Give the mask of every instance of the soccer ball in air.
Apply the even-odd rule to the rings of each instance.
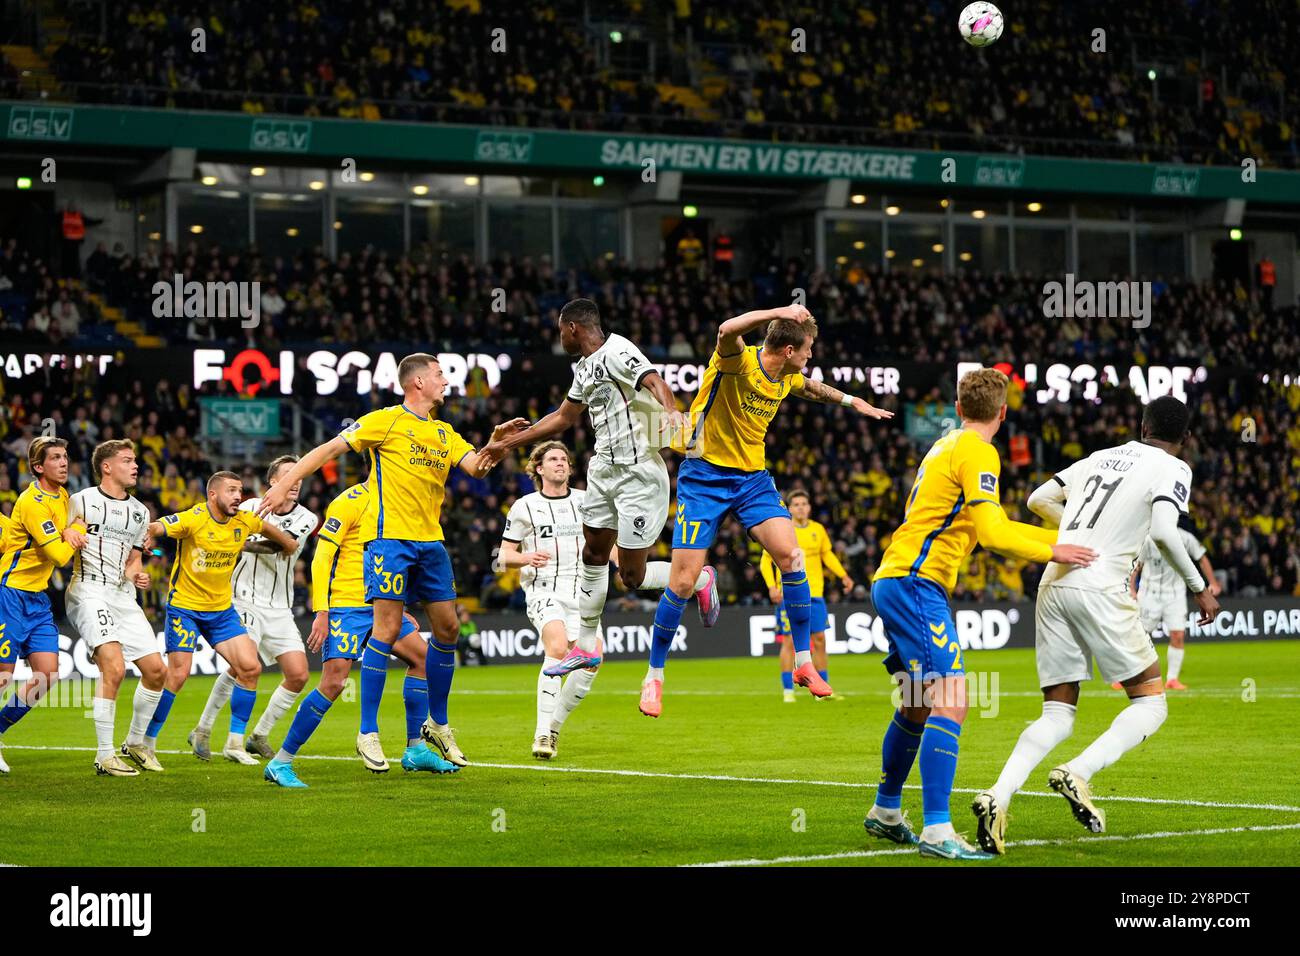
[[[987,2],[975,2],[965,7],[959,17],[959,31],[963,39],[973,46],[982,47],[993,44],[1002,34],[1004,23],[1003,16],[996,6]]]

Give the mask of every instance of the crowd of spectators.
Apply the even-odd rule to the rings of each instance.
[[[821,331],[815,354],[871,361],[992,362],[1015,356],[1145,363],[1149,358],[1225,367],[1207,383],[1190,385],[1195,407],[1193,438],[1184,453],[1195,473],[1191,513],[1230,594],[1297,593],[1300,540],[1296,528],[1300,464],[1300,388],[1275,375],[1260,382],[1262,368],[1296,368],[1295,337],[1279,336],[1255,300],[1209,284],[1169,287],[1164,298],[1173,302],[1143,331],[1105,320],[1046,322],[1029,305],[1030,280],[976,276],[918,279],[865,272],[855,283],[813,275],[806,284]],[[520,351],[520,364],[492,391],[482,381],[451,401],[444,414],[476,447],[485,443],[494,423],[520,415],[534,421],[561,402],[566,382],[530,369],[538,353],[555,353],[553,313],[568,296],[587,291],[599,300],[607,328],[629,335],[657,360],[673,359],[677,342],[687,342],[679,357],[700,362],[710,352],[718,318],[747,309],[759,286],[751,280],[728,282],[668,270],[614,271],[590,286],[531,264],[439,266],[416,279],[403,263],[359,260],[309,264],[313,271],[299,275],[282,262],[285,309],[267,329],[252,330],[254,345],[352,342],[370,350],[396,339],[398,351],[437,341],[437,350],[483,346]],[[262,489],[262,462],[242,464],[200,436],[199,397],[237,394],[227,379],[195,391],[178,369],[160,369],[145,349],[117,352],[101,375],[96,364],[0,375],[0,512],[7,513],[26,481],[26,443],[50,429],[72,443],[71,491],[89,483],[89,454],[97,442],[123,436],[136,442],[142,465],[136,495],[159,515],[202,501],[207,474],[234,461],[250,495]],[[905,436],[902,417],[889,424],[867,422],[848,411],[790,400],[769,435],[769,462],[781,490],[807,489],[862,597],[902,511],[924,445]],[[1142,406],[1129,388],[1104,388],[1098,401],[1041,402],[1017,382],[1010,391],[1008,423],[997,440],[1005,462],[1004,501],[1011,513],[1029,519],[1020,506],[1037,482],[1090,451],[1136,437]],[[532,489],[517,460],[509,459],[481,481],[454,471],[442,516],[464,597],[492,608],[518,604],[517,579],[492,575],[489,561],[511,501]],[[341,339],[335,318],[345,290],[378,282],[380,299],[404,300],[405,290],[420,289],[432,326],[384,326]],[[727,600],[743,604],[766,601],[753,542],[733,523],[726,525],[712,553]],[[980,600],[1031,594],[1039,569],[976,552],[961,575],[957,596]],[[306,374],[295,377],[294,402],[329,435],[347,417],[394,402],[390,393],[357,396],[354,382],[327,397],[316,396]],[[301,501],[319,515],[341,487],[362,477],[362,460],[352,456],[308,482]],[[951,402],[952,382],[872,399],[894,409],[919,404],[940,409]],[[503,317],[486,309],[484,289],[500,282],[511,290],[511,311]],[[579,452],[580,475],[593,442],[582,425],[569,439]],[[1028,464],[1011,464],[1010,436],[1029,438]],[[298,312],[308,290],[341,297]],[[164,562],[155,561],[151,608],[161,601]],[[265,459],[285,449],[282,444],[264,448]],[[223,252],[213,257],[229,263],[242,256]],[[386,272],[403,276],[390,282],[375,277]]]
[[[981,53],[960,46],[951,3],[886,0],[868,5],[803,3],[798,0],[741,0],[726,4],[680,2],[671,8],[670,39],[656,50],[655,75],[621,76],[600,63],[596,31],[583,25],[583,4],[567,0],[528,5],[487,0],[418,4],[410,0],[370,0],[342,5],[287,0],[225,5],[219,12],[201,3],[146,1],[101,19],[98,2],[85,3],[84,27],[57,50],[51,65],[69,93],[88,102],[401,120],[573,128],[948,149],[1008,150],[1236,165],[1246,155],[1294,168],[1300,75],[1293,49],[1300,13],[1288,0],[1215,4],[1199,0],[1147,5],[1108,0],[1087,4],[1027,3],[1011,11],[1000,43]],[[606,4],[605,15],[655,36],[670,11],[635,0]],[[722,85],[703,110],[689,111],[663,81],[686,85],[709,76]]]

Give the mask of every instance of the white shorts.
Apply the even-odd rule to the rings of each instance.
[[[257,646],[263,665],[271,665],[284,653],[295,651],[306,653],[306,648],[292,611],[285,609],[274,609],[259,607],[235,600],[234,607],[247,632]]]
[[[1160,629],[1167,635],[1172,631],[1185,631],[1187,626],[1188,610],[1186,593],[1175,596],[1152,596],[1144,597],[1139,593],[1140,617],[1143,629],[1149,633]]]
[[[553,621],[560,621],[564,624],[567,641],[571,645],[579,638],[581,623],[579,602],[570,596],[558,595],[548,590],[528,590],[527,594],[526,613],[531,624],[540,639],[546,626]],[[598,638],[603,638],[603,629],[598,625],[597,632]]]
[[[1138,605],[1126,589],[1113,593],[1050,585],[1039,590],[1036,606],[1036,656],[1040,687],[1091,680],[1093,675],[1092,662],[1094,658],[1104,680],[1111,683],[1124,681],[1142,672],[1158,660],[1156,652],[1139,619]]]
[[[121,644],[124,660],[133,662],[149,655],[163,653],[163,643],[136,600],[134,587],[115,588],[94,582],[74,580],[67,589],[65,602],[67,617],[90,649],[92,658],[101,645],[114,642]]]
[[[656,453],[643,462],[616,465],[593,457],[589,464],[587,474],[587,488],[581,511],[582,523],[592,528],[617,529],[617,545],[619,549],[637,550],[650,547],[656,542],[668,519],[670,496],[670,485],[667,468],[661,456]]]

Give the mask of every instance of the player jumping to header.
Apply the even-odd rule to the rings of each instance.
[[[1086,565],[1096,556],[1092,550],[1073,544],[1055,544],[1056,531],[1007,519],[999,498],[1000,458],[991,442],[1006,415],[1007,377],[993,368],[968,372],[958,384],[956,410],[963,424],[935,442],[922,460],[906,504],[903,522],[894,534],[873,580],[872,603],[884,626],[890,650],[883,664],[902,689],[902,704],[892,716],[882,744],[882,774],[875,801],[863,824],[870,834],[907,845],[918,845],[921,855],[963,860],[990,859],[956,834],[951,824],[950,802],[962,725],[967,711],[962,653],[948,600],[962,563],[978,543],[991,551],[1036,562],[1056,561]],[[915,760],[920,766],[925,827],[918,841],[901,814],[901,792]]]
[[[549,676],[561,676],[577,669],[599,666],[597,629],[607,600],[610,554],[617,545],[619,578],[627,589],[663,590],[670,582],[669,562],[648,562],[648,555],[667,522],[671,484],[660,449],[666,435],[683,424],[672,391],[636,345],[619,334],[604,335],[595,302],[578,298],[564,305],[558,318],[561,344],[569,355],[578,356],[572,385],[560,408],[488,449],[499,457],[512,448],[552,438],[577,425],[585,406],[596,434],[594,453],[587,470],[587,485],[582,512],[584,542],[579,586],[580,628],[576,645],[560,663],[549,669]],[[679,593],[695,596],[704,626],[715,625],[720,611],[715,570],[701,564]]]
[[[765,435],[783,399],[790,394],[816,402],[844,405],[869,418],[888,419],[894,415],[830,386],[804,377],[802,370],[810,360],[817,329],[810,312],[799,304],[776,309],[752,311],[726,321],[718,329],[716,346],[691,409],[688,427],[677,448],[687,456],[678,471],[676,519],[669,586],[661,597],[654,621],[651,655],[639,706],[643,715],[660,716],[665,663],[689,593],[724,517],[733,513],[780,569],[783,593],[795,650],[794,680],[820,698],[834,693],[813,667],[810,649],[811,595],[802,552],[789,511],[784,506],[765,462]],[[743,336],[765,326],[763,345],[747,347]]]
[[[448,384],[437,356],[417,352],[402,359],[397,369],[404,402],[365,414],[336,437],[309,452],[263,497],[259,513],[268,514],[284,507],[290,488],[348,450],[369,453],[368,503],[363,515],[361,536],[365,555],[365,598],[374,611],[371,640],[391,649],[401,636],[406,605],[422,605],[432,633],[426,656],[427,695],[430,715],[422,729],[423,737],[447,760],[461,767],[468,764],[448,723],[447,706],[455,668],[455,654],[459,625],[455,609],[455,582],[439,519],[450,469],[457,466],[474,478],[484,478],[496,462],[491,456],[476,450],[447,423],[431,416],[444,404]],[[497,441],[525,424],[521,418],[497,427],[492,436]]]
[[[1051,563],[1043,576],[1036,603],[1036,662],[1044,699],[1042,716],[1023,731],[996,784],[973,801],[980,844],[991,853],[1004,853],[1007,808],[1013,796],[1044,757],[1072,734],[1081,681],[1091,679],[1094,658],[1104,680],[1121,683],[1130,700],[1104,733],[1076,758],[1051,770],[1047,783],[1068,801],[1074,818],[1093,833],[1105,831],[1105,815],[1093,802],[1088,785],[1093,776],[1155,733],[1167,718],[1167,708],[1158,656],[1140,621],[1139,607],[1128,590],[1129,576],[1147,535],[1195,596],[1202,625],[1210,622],[1220,606],[1187,552],[1178,529],[1178,518],[1190,499],[1191,468],[1177,457],[1187,437],[1188,408],[1174,397],[1153,399],[1143,414],[1142,439],[1099,451],[1063,470],[1032,493],[1027,506],[1051,525],[1060,525],[1058,546],[1081,546],[1096,550],[1102,556],[1087,568]]]

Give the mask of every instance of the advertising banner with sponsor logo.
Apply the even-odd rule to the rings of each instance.
[[[775,656],[775,619],[770,607],[726,607],[716,628],[704,629],[693,612],[685,616],[673,643],[673,659]],[[1300,639],[1300,598],[1281,597],[1244,600],[1228,599],[1214,622],[1201,628],[1192,612],[1188,616],[1187,635],[1189,641],[1223,641]],[[1034,605],[1029,602],[992,604],[958,603],[953,607],[957,636],[964,650],[975,652],[1034,647]],[[488,664],[539,663],[543,657],[539,637],[523,613],[493,612],[473,616],[478,629],[470,644]],[[882,623],[870,604],[830,604],[826,637],[828,655],[867,654],[883,658],[887,646]],[[650,651],[652,614],[644,613],[607,613],[603,625],[607,661],[645,661]],[[86,647],[67,621],[60,621],[60,675],[98,676]],[[213,674],[225,669],[225,663],[202,641],[194,656],[194,673]],[[310,627],[310,615],[302,614],[296,620],[305,639]],[[308,655],[313,669],[320,668],[319,655]],[[18,664],[18,680],[26,679],[25,663]]]

